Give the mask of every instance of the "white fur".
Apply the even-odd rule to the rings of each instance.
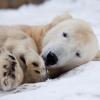
[[[91,60],[95,57],[98,50],[98,45],[97,40],[90,25],[86,22],[82,20],[78,19],[70,19],[62,22],[57,25],[49,31],[48,31],[44,37],[43,42],[43,47],[42,54],[45,58],[47,56],[48,52],[52,52],[55,53],[58,58],[58,60],[57,64],[48,67],[51,68],[65,68],[63,69],[67,70],[71,69],[77,66],[85,63]],[[74,54],[77,52],[79,52],[81,57],[78,57]],[[63,37],[63,32],[67,33],[67,37]]]
[[[0,88],[3,90],[11,90],[15,88],[19,85],[23,83],[24,82],[31,82],[29,81],[36,82],[41,81],[44,77],[45,79],[46,73],[44,63],[41,57],[38,55],[36,46],[34,40],[33,40],[20,30],[12,28],[13,27],[0,27],[0,49],[1,47],[0,56]],[[22,56],[23,56],[26,62],[26,67],[24,63],[20,63],[22,62],[20,58]],[[12,62],[16,62],[15,68],[15,72],[14,70],[14,66],[12,66]],[[12,56],[16,59],[15,60],[11,59],[12,58],[8,56],[10,55]],[[39,65],[35,67],[33,64],[33,63],[37,63]],[[38,71],[41,73],[36,73],[36,71]],[[5,71],[6,73],[8,75],[5,75]],[[3,66],[6,65],[6,68]],[[14,76],[10,76],[13,74]],[[27,75],[29,74],[30,76]],[[30,75],[32,74],[33,76]],[[15,76],[15,78],[13,77]]]

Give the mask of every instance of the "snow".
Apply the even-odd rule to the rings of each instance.
[[[92,61],[88,63],[80,66],[74,69],[68,73],[58,79],[50,80],[46,80],[48,81],[34,84],[25,84],[21,86],[20,86],[15,90],[7,92],[4,92],[0,91],[0,100],[22,100],[20,99],[26,100],[30,99],[31,100],[100,100],[100,62],[98,61]],[[88,21],[92,26],[97,37],[99,44],[100,44],[100,19],[100,0],[50,0],[52,1],[47,1],[47,2],[40,6],[30,5],[27,6],[25,5],[16,10],[8,9],[10,10],[0,10],[0,25],[17,25],[21,24],[34,25],[42,25],[47,23],[51,21],[55,16],[60,15],[66,11],[66,10],[70,12],[75,18],[81,18]]]

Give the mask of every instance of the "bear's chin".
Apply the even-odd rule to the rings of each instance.
[[[65,70],[65,68],[64,67],[60,67],[58,68],[48,68],[48,77],[51,79],[58,78],[65,73],[69,71],[70,70]]]

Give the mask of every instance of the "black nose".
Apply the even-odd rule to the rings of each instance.
[[[44,58],[46,66],[48,66],[56,64],[58,62],[58,58],[57,57],[54,53],[50,52],[49,52],[45,58]]]

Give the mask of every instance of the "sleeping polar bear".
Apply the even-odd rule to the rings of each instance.
[[[23,32],[17,29],[15,29],[11,27],[7,27],[3,26],[5,27],[0,27],[0,89],[3,90],[11,90],[15,88],[19,85],[23,83],[36,82],[42,81],[45,80],[46,76],[46,72],[44,63],[42,57],[41,57],[37,54],[37,50],[35,42],[28,36]]]
[[[98,43],[93,31],[91,27],[88,22],[85,21],[80,19],[76,19],[72,18],[72,16],[67,13],[64,14],[64,15],[57,17],[49,24],[44,26],[39,27],[41,26],[33,27],[35,26],[27,27],[20,27],[20,29],[24,31],[27,34],[34,39],[37,44],[39,50],[45,62],[46,68],[47,66],[49,76],[52,78],[54,78],[64,73],[69,70],[94,59],[97,55],[97,59],[99,59],[100,57],[98,54],[100,55],[100,53],[98,53]]]

